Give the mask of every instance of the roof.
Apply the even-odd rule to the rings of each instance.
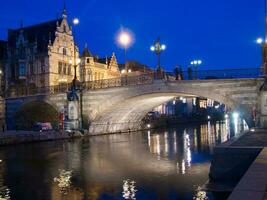
[[[83,52],[81,57],[92,57],[92,55],[88,48],[86,46]]]
[[[140,63],[137,61],[128,61],[127,60],[126,65],[127,68],[132,70],[133,71],[141,71],[139,72],[148,71],[152,71],[154,70],[150,68],[150,67]],[[119,68],[120,70],[125,69],[125,64],[119,64]]]
[[[48,44],[50,39],[52,43],[55,39],[55,33],[57,29],[57,25],[61,23],[62,19],[56,19],[58,20],[54,20],[35,25],[26,27],[24,27],[17,29],[10,29],[8,32],[8,45],[11,47],[15,47],[16,43],[16,40],[21,33],[22,33],[25,38],[30,42],[28,43],[33,43],[37,40],[37,48],[38,52],[43,52],[47,51]]]
[[[96,60],[98,62],[104,64],[108,64],[108,66],[111,60],[111,57],[106,57],[108,58],[100,58]]]

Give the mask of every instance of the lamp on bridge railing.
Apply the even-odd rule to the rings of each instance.
[[[197,76],[198,66],[200,66],[202,64],[202,60],[194,60],[189,63],[193,66],[194,66],[195,70],[195,79],[199,78],[197,77],[198,75]]]
[[[262,38],[258,38],[256,41],[258,45],[259,44],[262,45],[264,41],[263,40]]]
[[[165,49],[166,51],[166,46],[165,44],[161,44],[160,42],[160,38],[158,38],[154,44],[154,45],[151,46],[150,49],[152,52],[155,52],[158,58],[157,71],[161,71],[162,69],[161,70],[160,58],[161,54]]]

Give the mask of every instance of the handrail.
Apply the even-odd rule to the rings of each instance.
[[[248,69],[236,69],[214,70],[204,70],[196,71],[196,70],[177,72],[165,72],[161,71],[157,72],[147,73],[135,76],[127,75],[119,77],[120,78],[105,79],[93,81],[81,82],[76,89],[85,91],[118,87],[133,86],[140,85],[153,84],[154,80],[161,79],[168,81],[181,80],[193,80],[222,79],[245,78],[256,78],[263,77],[262,68],[250,68]],[[72,83],[66,83],[47,87],[34,87],[18,86],[11,88],[5,92],[5,98],[12,98],[28,96],[35,95],[44,95],[55,94],[66,93],[71,90]]]

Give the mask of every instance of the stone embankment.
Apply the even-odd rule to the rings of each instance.
[[[80,132],[70,133],[65,133],[53,131],[38,132],[30,131],[6,131],[4,132],[0,132],[0,146],[7,145],[17,144],[26,143],[39,142],[43,141],[58,140],[68,139],[77,137],[81,137],[83,136]]]

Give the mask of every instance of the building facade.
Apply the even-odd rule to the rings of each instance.
[[[71,26],[68,23],[66,10],[64,10],[61,18],[51,21],[27,27],[22,26],[18,29],[14,30],[8,30],[7,52],[7,56],[5,64],[5,71],[6,89],[11,89],[18,86],[37,87],[48,87],[57,85],[63,82],[70,82],[73,80],[74,72],[74,65],[78,64],[79,58],[79,52],[78,48],[75,44]],[[79,64],[77,67],[77,71],[79,71]],[[79,80],[79,73],[77,73],[77,77]]]
[[[114,52],[111,57],[101,58],[96,57],[98,56],[93,56],[89,50],[86,46],[82,54],[81,59],[80,69],[81,79],[82,82],[95,81],[107,79],[119,78],[120,76],[120,72],[115,54]]]

